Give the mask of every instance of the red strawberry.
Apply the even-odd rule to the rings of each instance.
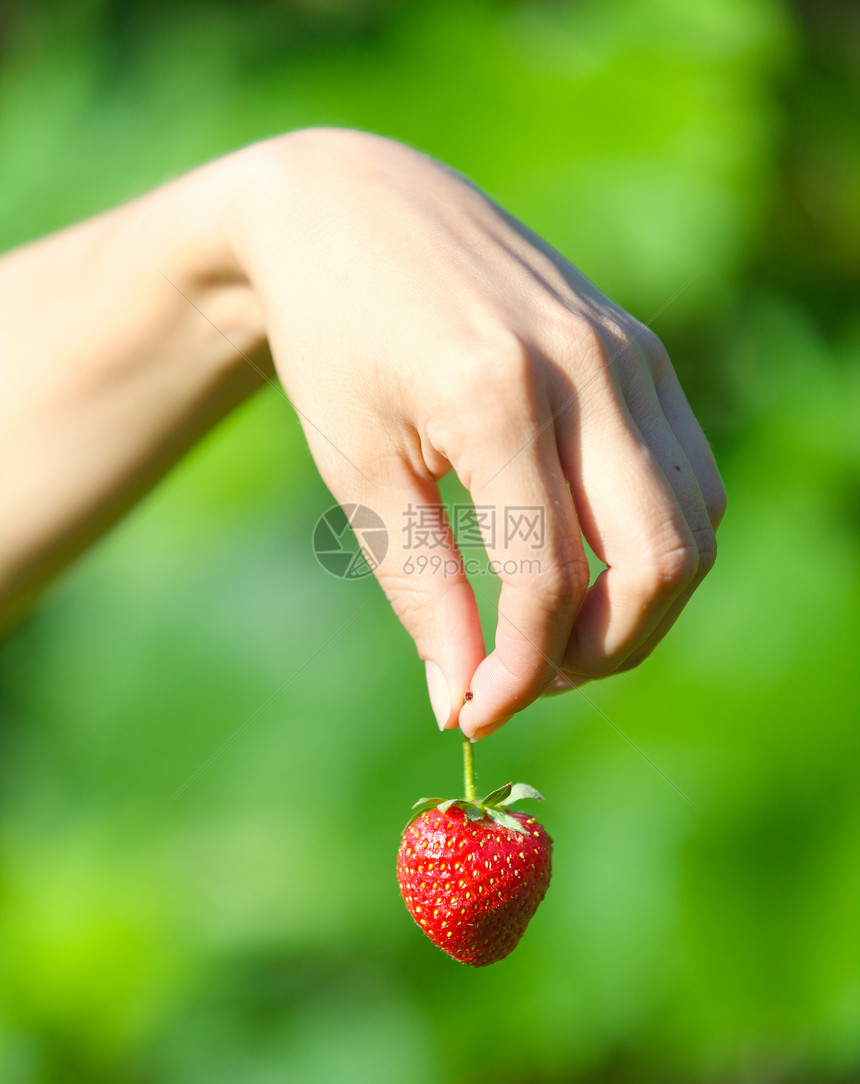
[[[397,862],[398,880],[408,911],[432,942],[456,960],[477,967],[500,961],[515,948],[547,889],[550,881],[552,841],[542,826],[526,814],[509,812],[504,806],[523,798],[542,798],[538,792],[524,784],[507,784],[479,802],[473,798],[449,800],[427,799],[415,804],[415,818],[404,831]]]

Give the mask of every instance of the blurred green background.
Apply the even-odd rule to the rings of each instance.
[[[854,4],[770,0],[515,0],[156,3],[139,0],[39,0],[0,7],[0,247],[9,247],[119,202],[231,148],[296,126],[338,123],[399,137],[456,165],[549,239],[626,308],[653,325],[666,343],[723,468],[730,499],[717,567],[659,652],[636,672],[589,687],[587,696],[697,804],[696,811],[579,695],[539,703],[477,750],[485,786],[523,777],[549,796],[541,815],[556,842],[554,885],[518,951],[497,967],[471,972],[433,950],[407,916],[394,881],[394,858],[407,807],[420,795],[459,789],[458,739],[435,732],[415,651],[372,581],[338,582],[316,565],[309,542],[315,519],[330,506],[290,408],[274,391],[258,395],[209,437],[166,482],[65,577],[0,652],[0,1078],[5,1084],[295,1081],[448,1084],[853,1082],[860,1072],[858,973],[858,385],[860,381],[860,20]]]

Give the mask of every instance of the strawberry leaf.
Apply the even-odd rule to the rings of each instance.
[[[431,798],[423,797],[416,802],[410,807],[414,810],[418,809],[419,806],[423,807],[422,811],[425,809],[431,808],[443,801],[441,798]]]
[[[511,792],[512,788],[512,784],[508,783],[493,791],[484,798],[482,804],[489,806],[494,805],[504,804]]]
[[[533,799],[543,801],[543,796],[534,788],[527,784],[521,783],[516,783],[509,787],[509,793],[498,804],[507,806],[517,801],[525,799]]]
[[[525,828],[510,814],[502,810],[490,808],[487,812],[494,822],[509,829],[521,834],[528,834]]]
[[[435,808],[445,815],[453,806],[463,810],[469,822],[478,822],[488,815],[496,823],[521,834],[527,834],[526,830],[520,825],[519,821],[503,808],[523,799],[543,800],[543,796],[534,788],[524,783],[508,783],[490,792],[481,802],[466,798],[441,799],[437,797],[421,799],[412,806],[412,815],[404,828],[404,832],[421,814]]]

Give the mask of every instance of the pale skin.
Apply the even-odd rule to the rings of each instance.
[[[321,129],[291,133],[227,156],[125,206],[8,254],[0,262],[0,524],[0,627],[11,628],[51,579],[151,487],[203,433],[275,374],[298,412],[319,471],[337,501],[365,504],[383,516],[391,540],[376,577],[426,663],[430,700],[439,725],[483,738],[543,693],[561,691],[634,667],[656,647],[712,565],[726,496],[711,452],[657,336],[599,292],[577,269],[456,173],[405,146],[364,133]],[[437,481],[453,468],[480,507],[544,507],[544,541],[496,538],[488,554],[501,560],[502,584],[494,648],[487,654],[474,598],[450,534],[422,553],[403,529],[409,508],[439,503]],[[607,567],[590,586],[582,536]],[[415,557],[442,556],[417,573]]]

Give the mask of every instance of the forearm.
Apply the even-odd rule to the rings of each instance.
[[[271,370],[259,302],[232,254],[227,225],[236,185],[236,160],[226,158],[123,207],[6,255],[0,262],[0,628],[10,625],[44,583],[122,515],[202,434],[259,385]]]

